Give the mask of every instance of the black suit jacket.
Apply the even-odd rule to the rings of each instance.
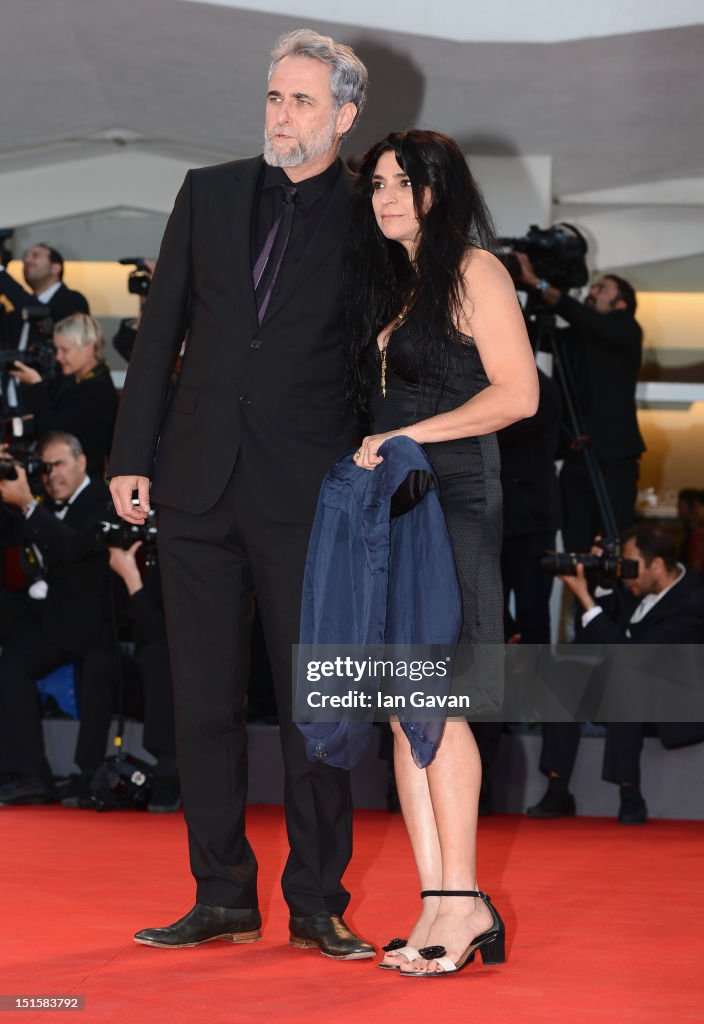
[[[14,307],[14,312],[8,315],[10,347],[15,347],[19,341],[22,326],[21,313],[23,308],[43,305],[33,293],[27,290],[11,277],[4,269],[0,274],[0,293],[8,298]],[[80,292],[69,289],[62,283],[46,305],[54,324],[75,313],[82,312],[87,314],[90,312],[88,302]],[[38,337],[34,330],[30,335],[31,340],[36,341]],[[44,342],[51,341],[44,336]]]
[[[92,647],[108,646],[112,643],[111,606],[109,596],[110,572],[107,553],[96,537],[95,525],[108,516],[109,495],[103,482],[92,480],[68,508],[63,520],[58,520],[49,507],[38,506],[27,521],[5,506],[0,506],[0,542],[4,545],[35,544],[41,551],[48,588],[47,599],[32,604],[41,611],[42,628],[48,639],[68,652],[81,653]]]
[[[682,579],[638,622],[631,624],[629,620],[640,600],[624,590],[619,589],[601,602],[605,611],[593,619],[578,635],[577,642],[602,644],[696,645],[704,641],[704,585],[694,573],[687,571]],[[704,738],[704,723],[691,721],[677,722],[666,721],[656,724],[657,732],[664,746],[672,748],[700,741]],[[688,671],[683,662],[677,661],[673,672]],[[634,685],[637,692],[638,682],[637,678]],[[663,693],[667,700],[667,689]]]
[[[555,307],[556,312],[570,323],[571,327],[558,332],[558,339],[564,341],[563,353],[572,369],[576,394],[583,420],[583,427],[591,439],[596,453],[603,458],[637,457],[645,448],[637,422],[635,392],[642,356],[642,331],[634,317],[625,310],[618,310],[605,314],[597,312],[568,296],[563,295]]]
[[[76,382],[73,377],[60,377],[33,385],[23,385],[21,392],[25,410],[34,415],[35,436],[39,437],[51,430],[67,431],[79,439],[87,458],[87,471],[91,478],[102,477],[109,452],[116,417],[118,400],[109,369],[106,364],[101,363],[87,379]]]
[[[252,278],[250,224],[262,162],[260,157],[189,172],[179,193],[166,230],[127,376],[108,471],[110,475],[136,474],[151,477],[153,502],[196,513],[209,509],[222,494],[238,457],[253,510],[282,522],[310,522],[322,477],[340,454],[355,442],[353,417],[343,412],[343,356],[337,331],[342,242],[349,213],[352,185],[343,167],[317,228],[300,260],[273,297],[262,325],[258,326]],[[167,404],[170,373],[186,330],[188,337],[179,382]]]
[[[630,619],[640,600],[621,587],[599,602],[605,610],[582,629],[578,637],[580,643],[624,644],[628,643],[651,644],[695,644],[704,641],[704,585],[694,573],[687,571],[684,576],[639,622],[631,624]]]

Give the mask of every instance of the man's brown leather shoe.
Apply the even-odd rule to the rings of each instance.
[[[219,939],[235,943],[249,943],[261,940],[261,916],[258,909],[235,909],[196,904],[190,912],[170,926],[140,930],[134,937],[136,943],[162,948],[181,948],[194,947],[203,943]]]
[[[289,922],[290,934],[290,944],[297,948],[318,948],[324,956],[344,960],[351,960],[369,958],[375,956],[374,947],[354,934],[347,926],[339,915],[335,915],[325,912],[305,917],[291,917]]]

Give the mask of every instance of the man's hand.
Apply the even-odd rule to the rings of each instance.
[[[13,361],[13,369],[9,370],[9,375],[15,379],[26,385],[33,385],[41,382],[42,378],[39,372],[35,369],[30,367],[18,360]]]
[[[578,563],[576,569],[576,576],[561,576],[559,577],[565,585],[574,595],[580,603],[585,612],[596,606],[596,603],[589,592],[588,584],[585,576],[583,563]]]
[[[109,547],[109,563],[112,570],[122,578],[130,595],[135,593],[142,588],[143,584],[141,574],[136,559],[136,553],[142,544],[141,539],[133,544],[126,550],[121,548]]]
[[[110,483],[110,489],[115,509],[118,515],[127,522],[134,525],[140,525],[144,523],[150,510],[150,503],[149,494],[150,482],[149,478],[142,476],[115,476]],[[133,505],[132,494],[137,491],[138,503]]]
[[[17,479],[13,480],[0,480],[0,498],[7,504],[19,508],[23,508],[33,500],[33,495],[29,485],[24,467],[19,464],[15,463],[15,467],[17,474]]]

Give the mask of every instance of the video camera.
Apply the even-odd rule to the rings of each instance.
[[[147,297],[150,288],[152,276],[146,265],[145,259],[141,257],[135,257],[133,258],[123,258],[118,261],[121,265],[132,266],[136,268],[128,277],[128,292],[142,297]]]
[[[25,470],[29,480],[35,480],[47,471],[47,464],[38,457],[36,443],[24,444],[18,442],[7,445],[0,454],[0,480],[18,480],[17,465],[21,465]]]
[[[560,223],[546,229],[531,225],[527,234],[521,237],[505,237],[497,240],[502,247],[507,268],[519,289],[520,267],[514,255],[517,251],[528,256],[537,275],[547,280],[560,291],[584,286],[589,281],[589,272],[585,258],[588,246],[584,237],[572,224]]]
[[[599,583],[612,584],[620,579],[636,579],[639,574],[639,566],[637,560],[621,558],[621,545],[619,540],[602,540],[598,542],[603,549],[601,554],[565,552],[561,553],[553,552],[542,557],[540,564],[543,571],[554,576],[577,576],[577,564],[583,564],[586,578]]]

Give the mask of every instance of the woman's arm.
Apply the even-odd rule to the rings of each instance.
[[[397,430],[364,438],[357,464],[365,468],[372,468],[382,460],[377,454],[378,447],[389,437],[399,434],[407,435],[420,444],[431,443],[491,433],[519,420],[534,415],[538,408],[539,387],[533,354],[511,277],[497,258],[482,250],[473,249],[467,262],[464,274],[464,301],[459,330],[473,337],[490,383],[486,388],[456,409],[433,416]]]

